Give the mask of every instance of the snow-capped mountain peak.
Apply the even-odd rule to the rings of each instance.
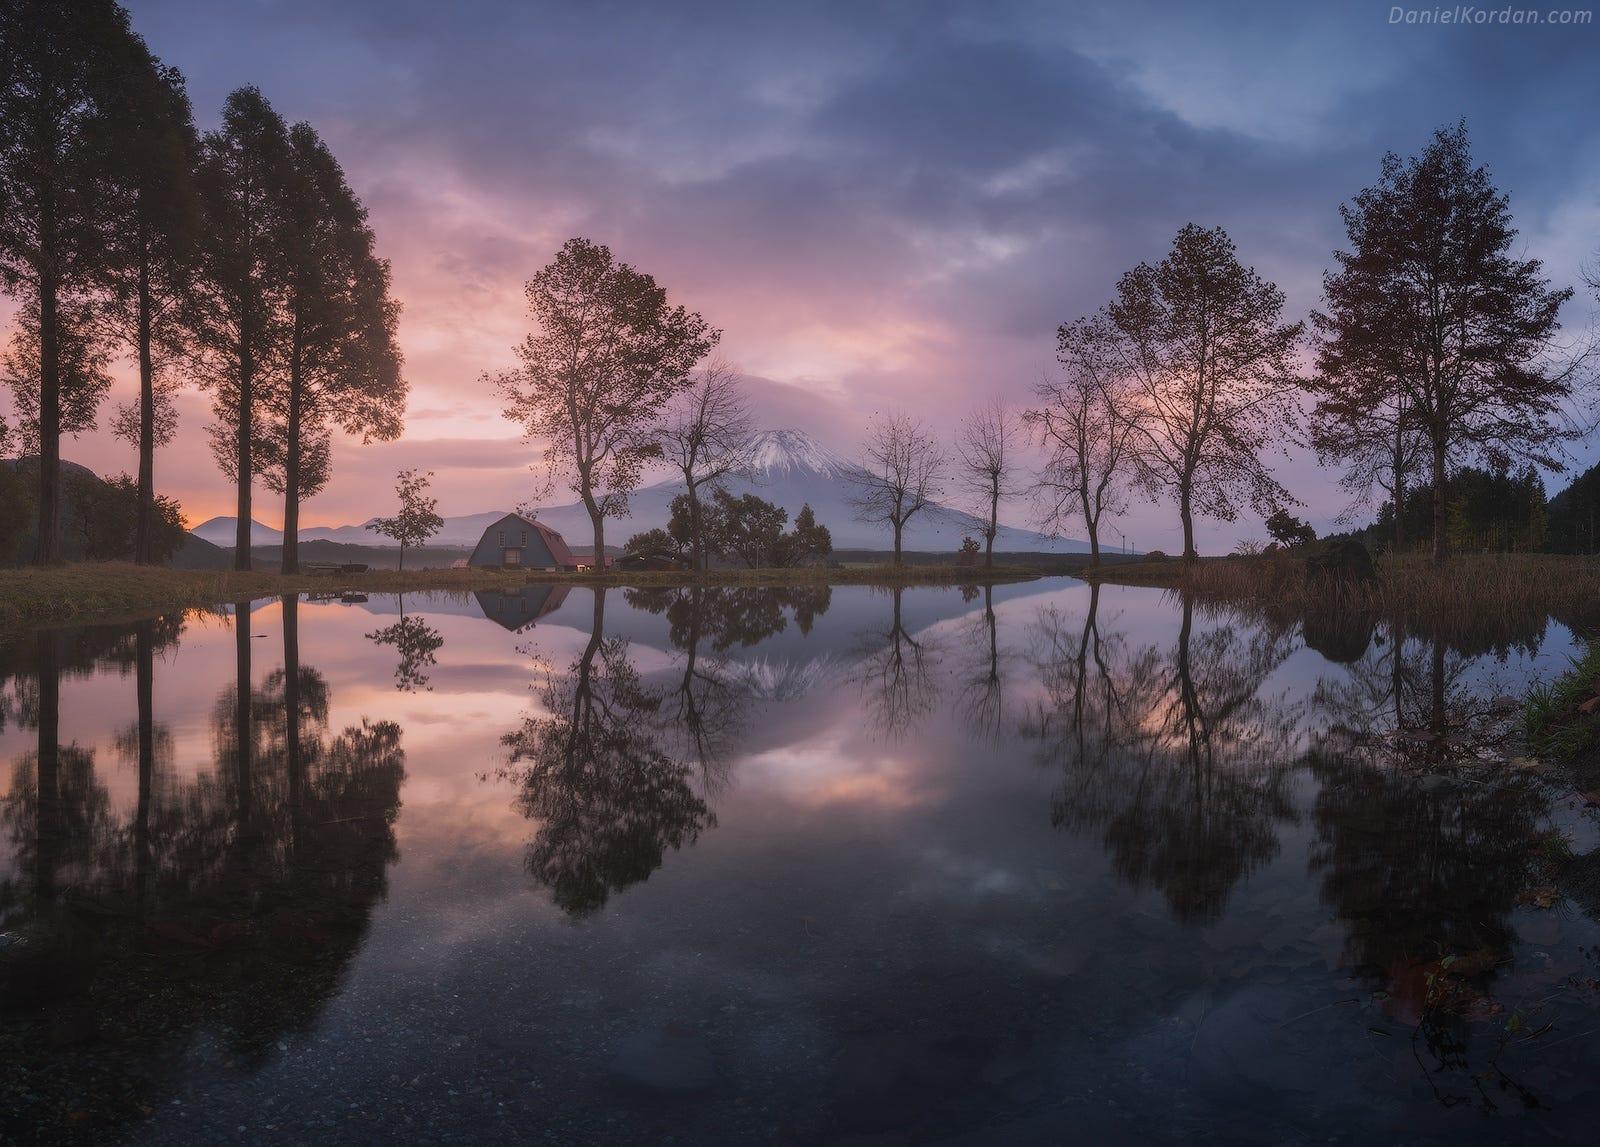
[[[752,441],[751,460],[747,473],[754,478],[764,480],[801,474],[814,474],[826,477],[846,478],[856,469],[847,459],[823,446],[803,432],[795,429],[761,431]]]

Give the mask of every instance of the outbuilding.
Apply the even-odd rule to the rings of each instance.
[[[512,512],[490,524],[485,530],[467,562],[473,567],[518,568],[573,570],[578,567],[573,554],[560,534],[548,525]]]

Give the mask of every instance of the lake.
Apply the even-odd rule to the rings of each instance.
[[[1566,667],[1576,619],[1467,619],[1450,635],[1340,617],[1291,622],[1206,609],[1163,592],[1056,580],[983,588],[607,589],[529,586],[524,593],[294,600],[0,639],[0,1109],[7,1141],[250,1142],[1135,1142],[1356,1143],[1592,1142],[1600,1100],[1600,900],[1554,875],[1600,847],[1595,817],[1558,777],[1506,748],[1527,685]]]

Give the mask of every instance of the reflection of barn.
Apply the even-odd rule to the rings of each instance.
[[[576,568],[576,561],[562,536],[552,528],[535,520],[514,513],[506,515],[487,527],[468,560],[471,567],[519,567],[572,570]]]
[[[485,617],[514,632],[522,629],[556,610],[565,600],[569,587],[565,585],[547,584],[527,586],[518,591],[477,591],[474,596]]]

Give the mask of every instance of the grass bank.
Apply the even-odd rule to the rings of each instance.
[[[1600,599],[1600,558],[1539,554],[1457,554],[1442,568],[1435,567],[1425,556],[1388,556],[1379,561],[1375,578],[1365,582],[1344,582],[1309,576],[1303,558],[1281,555],[1211,558],[1188,564],[1175,560],[1124,564],[1083,571],[1082,576],[1106,583],[1155,586],[1181,590],[1203,601],[1301,613],[1331,609],[1421,620],[1481,618],[1509,614],[1591,615]]]
[[[82,622],[107,621],[298,592],[389,592],[433,590],[460,591],[513,587],[533,582],[630,586],[705,584],[760,585],[958,585],[1030,580],[1041,575],[1025,567],[921,566],[865,566],[836,569],[718,570],[699,575],[682,572],[619,572],[596,575],[521,571],[428,569],[340,575],[282,575],[275,572],[184,570],[119,563],[73,563],[53,568],[0,570],[0,632]]]
[[[772,569],[719,569],[696,573],[681,571],[611,571],[601,574],[580,574],[529,572],[520,579],[532,583],[556,582],[637,587],[648,586],[714,585],[765,586],[852,585],[908,586],[913,585],[985,585],[1034,580],[1044,575],[1044,571],[1025,566],[997,565],[988,569],[981,566],[946,564],[894,565],[886,564],[853,565],[839,568],[812,567]]]
[[[57,567],[0,570],[0,629],[11,630],[85,621],[104,621],[298,592],[327,591],[388,592],[430,589],[465,590],[521,583],[496,571],[421,570],[400,572],[376,571],[353,575],[328,576],[304,574],[287,577],[277,573],[171,569],[122,563],[72,563]]]
[[[1529,747],[1542,756],[1561,761],[1570,761],[1595,749],[1600,743],[1600,643],[1591,640],[1582,656],[1576,658],[1567,672],[1551,682],[1536,684],[1530,691],[1525,708],[1525,730]]]

